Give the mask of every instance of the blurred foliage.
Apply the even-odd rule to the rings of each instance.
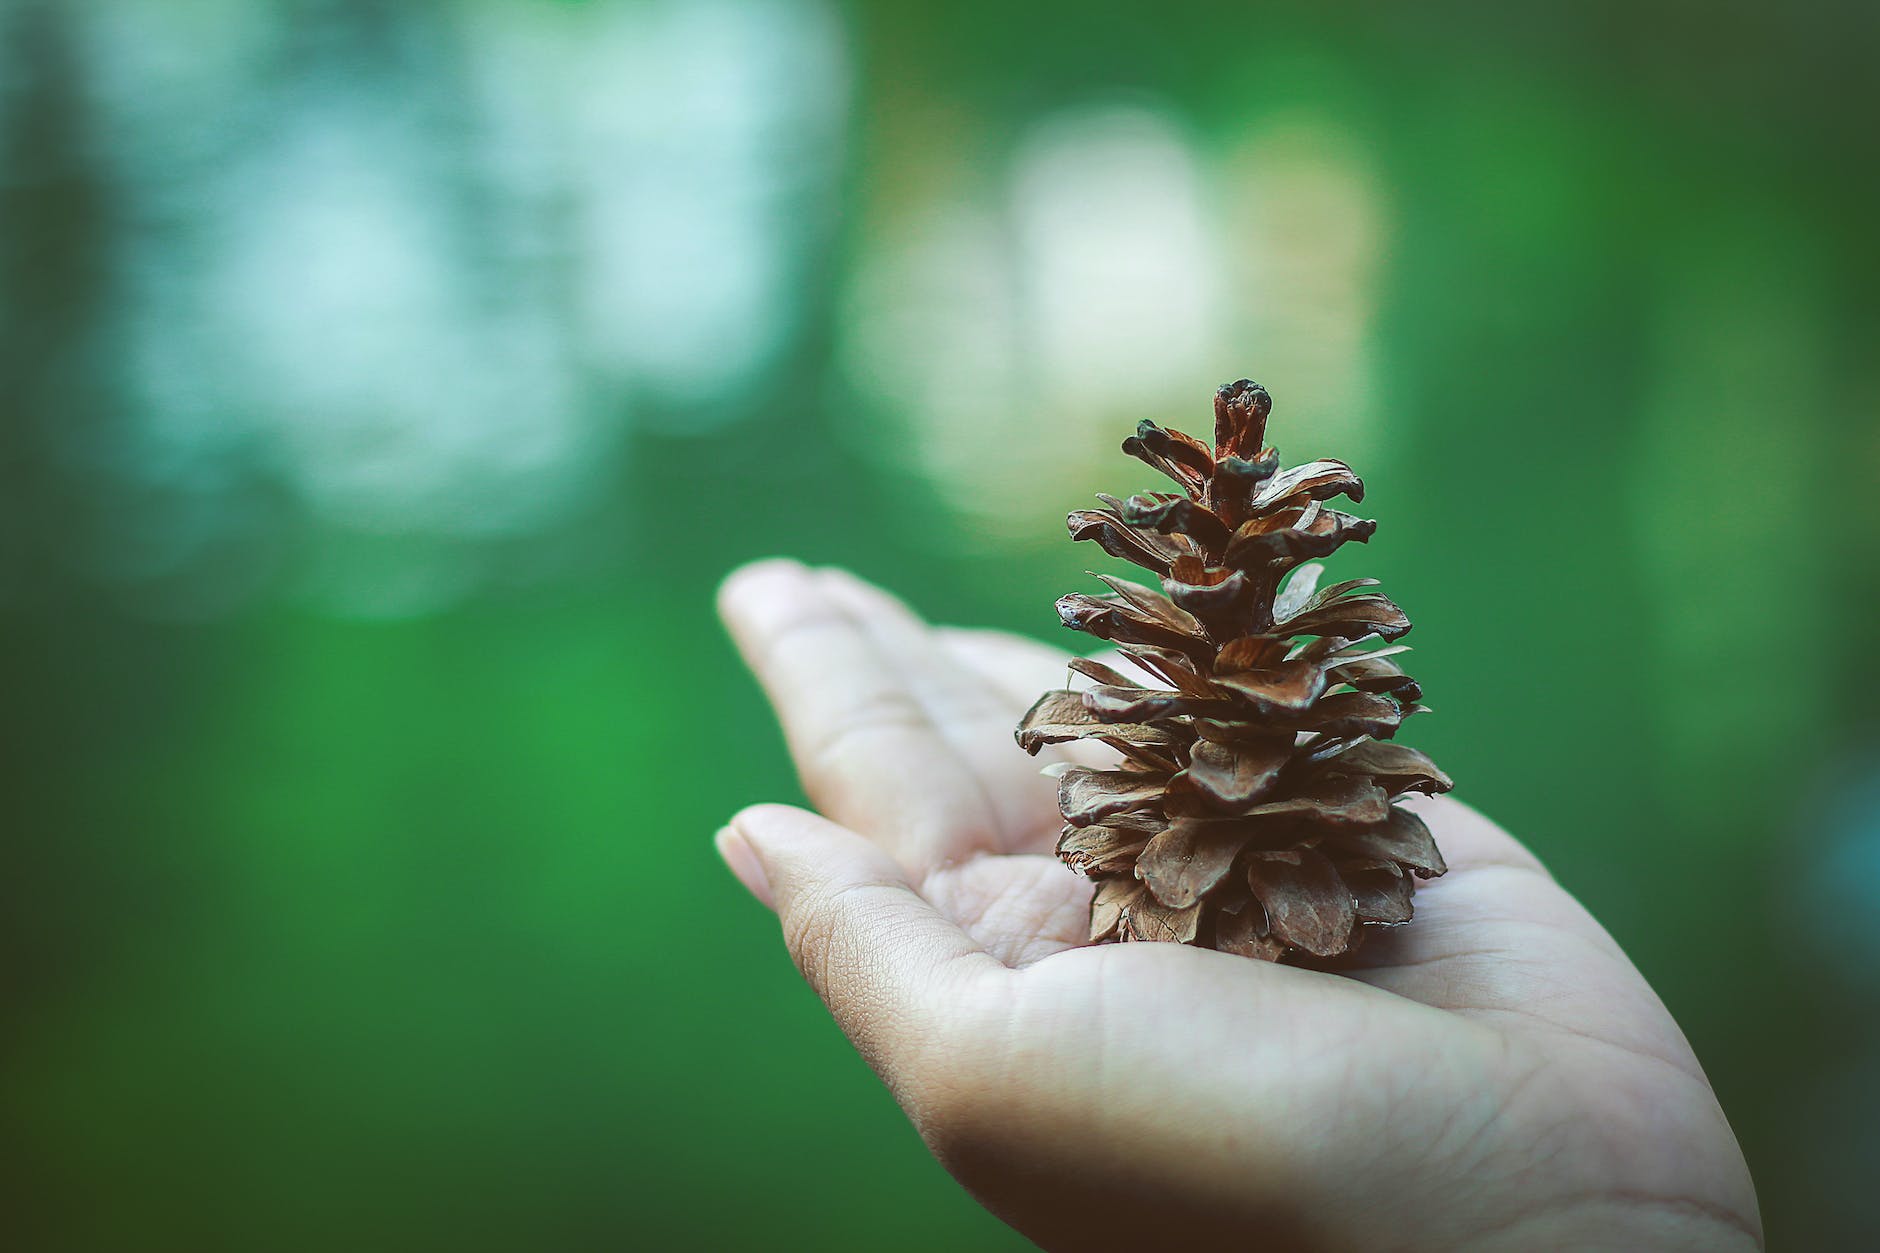
[[[710,620],[711,587],[738,560],[780,551],[854,566],[936,615],[1044,634],[1091,558],[1062,540],[1061,516],[1094,491],[1144,487],[1113,447],[1140,416],[1202,426],[1213,385],[1249,373],[1276,393],[1275,439],[1289,456],[1348,455],[1368,478],[1379,537],[1341,564],[1382,578],[1416,618],[1417,669],[1439,713],[1412,731],[1481,805],[1530,842],[1631,951],[1689,1032],[1744,1140],[1778,1244],[1854,1248],[1873,1220],[1880,1076],[1873,903],[1844,885],[1880,865],[1870,782],[1880,770],[1863,624],[1880,603],[1880,373],[1872,5],[1020,5],[562,4],[11,2],[0,6],[0,688],[6,707],[6,1060],[0,1090],[9,1215],[35,1249],[983,1248],[1020,1246],[947,1180],[790,971],[768,921],[714,861],[708,835],[738,804],[797,794],[769,715]],[[1152,338],[1192,299],[1207,300],[1206,345]],[[1141,169],[1170,171],[1130,213],[1101,217]]]

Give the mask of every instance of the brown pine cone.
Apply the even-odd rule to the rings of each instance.
[[[1076,659],[1070,666],[1095,686],[1046,693],[1022,720],[1016,739],[1026,751],[1074,739],[1098,739],[1122,754],[1115,769],[1060,766],[1059,803],[1066,821],[1058,855],[1097,882],[1089,927],[1092,941],[1147,940],[1191,943],[1273,961],[1296,951],[1325,958],[1350,950],[1368,928],[1410,921],[1414,880],[1444,873],[1444,862],[1424,822],[1392,801],[1410,792],[1446,792],[1451,780],[1421,752],[1390,742],[1405,718],[1422,710],[1419,687],[1393,659],[1411,622],[1368,578],[1319,587],[1323,558],[1349,540],[1368,540],[1376,524],[1325,506],[1334,497],[1362,501],[1363,484],[1345,463],[1327,459],[1285,469],[1263,439],[1272,401],[1263,387],[1243,379],[1216,392],[1214,446],[1145,420],[1123,449],[1171,478],[1180,492],[1144,494],[1069,515],[1070,533],[1157,575],[1163,592],[1101,574],[1112,595],[1065,595],[1056,606],[1065,625],[1109,641],[1166,687],[1149,687],[1095,661]]]

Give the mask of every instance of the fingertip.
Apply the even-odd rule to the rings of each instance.
[[[776,908],[776,885],[793,883],[793,871],[804,863],[818,861],[834,837],[850,834],[819,815],[792,806],[774,803],[762,803],[747,807],[733,816],[727,828],[750,852],[770,891],[767,901]]]
[[[739,841],[753,854],[792,955],[799,968],[872,1060],[884,1058],[917,1014],[929,980],[947,962],[982,952],[967,935],[915,891],[902,867],[883,850],[855,832],[810,812],[785,805],[763,804],[739,812],[729,826],[732,836],[720,844],[730,865]],[[900,1002],[892,1013],[880,1014],[884,996]]]
[[[733,816],[728,827],[750,847],[773,890],[773,904],[778,886],[785,888],[806,876],[820,877],[835,873],[860,873],[892,879],[904,878],[905,873],[884,850],[863,836],[813,812],[785,804],[763,803],[746,808]]]
[[[774,897],[762,862],[746,838],[735,828],[728,826],[715,833],[714,844],[721,858],[736,879],[764,906],[774,910]]]
[[[797,807],[773,802],[765,802],[751,805],[734,814],[727,826],[747,839],[787,838],[792,830],[799,830],[808,825],[827,823],[827,819]]]
[[[749,562],[734,569],[726,575],[719,585],[717,603],[720,616],[728,621],[732,620],[742,606],[758,602],[801,582],[810,572],[800,561],[786,557],[772,557]]]

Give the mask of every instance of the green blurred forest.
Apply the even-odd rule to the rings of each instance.
[[[0,707],[5,710],[0,1214],[30,1250],[962,1249],[1024,1247],[949,1181],[792,972],[766,918],[714,859],[709,834],[740,804],[798,795],[770,716],[710,618],[711,589],[733,563],[778,552],[853,566],[937,617],[1058,637],[1052,603],[1096,558],[1065,540],[1062,516],[1094,493],[1149,486],[1115,447],[1141,417],[1204,429],[1215,384],[1251,374],[1277,397],[1272,436],[1290,460],[1334,454],[1364,473],[1379,536],[1336,568],[1381,577],[1416,620],[1417,669],[1437,713],[1412,729],[1476,803],[1530,842],[1633,954],[1690,1034],[1746,1146],[1777,1248],[1860,1248],[1880,1215],[1880,913],[1865,885],[1880,869],[1880,676],[1865,640],[1880,602],[1880,162],[1880,9],[1857,3],[1064,4],[457,0],[448,4],[0,0]]]

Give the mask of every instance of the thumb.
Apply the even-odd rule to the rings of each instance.
[[[741,811],[717,837],[718,849],[739,879],[777,913],[792,960],[875,1070],[888,1076],[911,1049],[936,1037],[946,1015],[946,1003],[968,985],[1005,969],[917,893],[899,864],[865,837],[807,811],[780,805],[760,805]]]

